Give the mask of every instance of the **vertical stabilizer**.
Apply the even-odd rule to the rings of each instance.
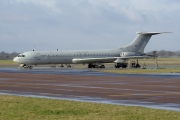
[[[161,32],[137,32],[137,35],[133,42],[128,45],[124,47],[123,48],[128,52],[133,52],[144,53],[144,50],[152,35],[161,34],[162,33],[166,33],[164,32],[159,33]]]

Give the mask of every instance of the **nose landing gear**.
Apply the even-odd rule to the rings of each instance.
[[[20,69],[24,68],[25,69],[32,69],[34,67],[29,65],[23,64],[22,63],[19,67]]]
[[[67,67],[70,68],[72,66],[69,64],[67,64]]]

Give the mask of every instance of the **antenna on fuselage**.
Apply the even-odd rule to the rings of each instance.
[[[33,51],[35,51],[36,47],[36,45],[34,45],[34,47]]]

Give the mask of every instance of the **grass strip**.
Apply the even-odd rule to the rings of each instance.
[[[14,60],[0,60],[0,65],[17,65],[19,64],[12,61]]]
[[[180,73],[180,68],[161,68],[157,69],[117,69],[105,70],[107,69],[102,70],[98,70],[98,71],[103,72],[114,73],[129,74],[146,74],[161,73]]]
[[[95,103],[77,102],[73,101],[57,100],[38,98],[24,97],[18,96],[0,95],[0,119],[3,120],[17,120],[21,119],[26,120],[53,120],[57,119],[66,120],[99,120],[149,120],[156,120],[154,119],[163,120],[175,120],[180,119],[180,112],[164,110],[151,109],[149,108],[137,107],[123,106],[115,105],[101,104]]]

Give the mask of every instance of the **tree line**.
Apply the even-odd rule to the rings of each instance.
[[[161,50],[159,51],[152,51],[147,53],[147,54],[151,54],[151,55],[155,53],[158,57],[170,58],[175,57],[180,57],[180,51],[169,51]]]
[[[20,53],[14,52],[12,53],[8,53],[4,51],[3,51],[1,52],[0,53],[0,60],[8,60],[12,59],[18,55]]]

